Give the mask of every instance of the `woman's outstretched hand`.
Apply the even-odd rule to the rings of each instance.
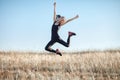
[[[79,18],[79,15],[76,15],[75,18]]]
[[[54,6],[56,6],[56,2],[54,2]]]

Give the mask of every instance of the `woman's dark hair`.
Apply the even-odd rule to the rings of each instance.
[[[62,16],[60,15],[56,15],[56,19],[60,18]]]

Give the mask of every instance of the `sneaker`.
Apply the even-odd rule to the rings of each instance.
[[[61,56],[62,56],[61,51],[60,53],[59,49],[56,49],[56,54],[60,55]]]
[[[68,32],[69,36],[72,36],[77,34],[73,32]]]

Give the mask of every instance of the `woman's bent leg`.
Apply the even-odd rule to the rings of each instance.
[[[67,42],[66,42],[61,39],[60,38],[57,42],[65,46],[65,47],[69,47],[69,45],[70,39],[66,41],[69,41]]]

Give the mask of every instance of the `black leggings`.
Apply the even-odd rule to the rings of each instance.
[[[68,36],[67,42],[66,42],[59,38],[55,39],[53,39],[46,45],[45,50],[47,50],[47,51],[56,53],[56,50],[50,48],[53,44],[57,42],[65,46],[65,47],[69,47],[70,41],[70,36]]]

